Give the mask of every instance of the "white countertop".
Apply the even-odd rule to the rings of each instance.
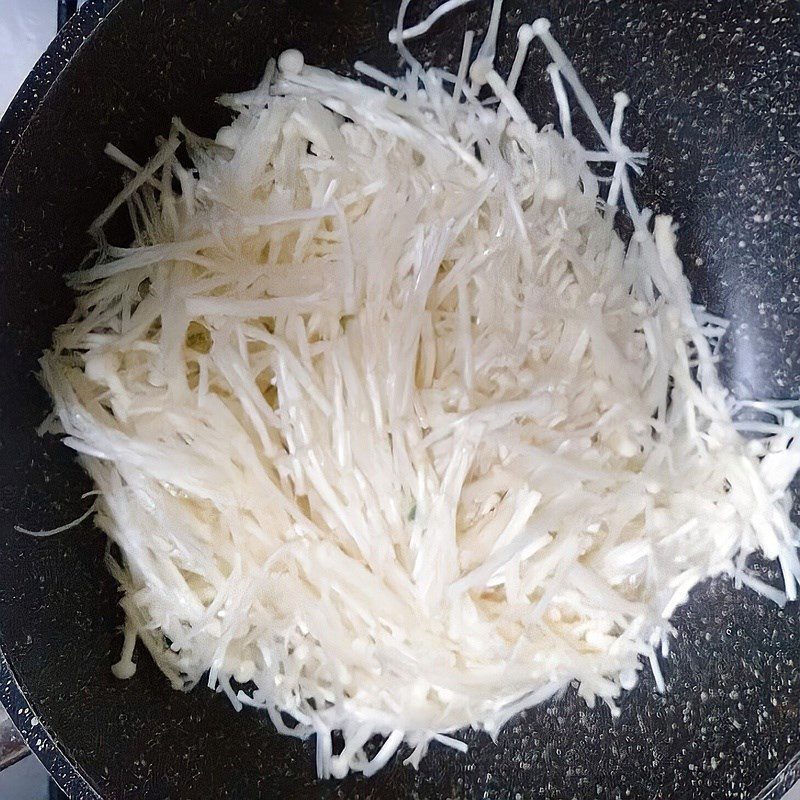
[[[57,22],[57,0],[0,0],[0,57],[2,64],[0,71],[0,115],[4,112],[21,84],[41,54],[55,35]]]

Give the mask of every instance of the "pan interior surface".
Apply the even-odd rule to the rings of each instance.
[[[42,101],[11,157],[0,183],[0,248],[4,278],[0,315],[5,378],[0,387],[0,646],[20,686],[43,726],[101,796],[118,798],[277,797],[295,798],[590,797],[751,798],[800,748],[800,644],[794,603],[781,609],[748,591],[735,591],[726,580],[699,587],[677,617],[673,652],[663,665],[668,692],[659,695],[649,674],[621,700],[622,717],[613,722],[607,709],[590,710],[573,692],[512,720],[496,742],[470,732],[466,757],[435,746],[417,773],[396,761],[374,777],[322,782],[315,779],[313,745],[277,735],[265,715],[247,709],[236,715],[224,697],[199,688],[186,695],[175,691],[142,652],[135,678],[123,683],[110,674],[121,644],[117,588],[103,566],[104,536],[87,524],[46,540],[24,537],[13,526],[54,527],[86,510],[80,495],[92,487],[65,447],[34,432],[50,408],[35,378],[36,360],[74,305],[61,276],[77,266],[92,245],[84,230],[120,187],[121,169],[102,155],[108,141],[142,161],[176,114],[199,133],[211,133],[230,118],[214,97],[256,84],[268,57],[297,46],[309,62],[347,73],[358,58],[392,73],[400,64],[386,37],[396,11],[395,2],[216,2],[122,0],[81,47]],[[626,139],[653,155],[638,189],[641,199],[680,223],[678,248],[699,301],[732,320],[721,371],[731,390],[744,397],[800,396],[800,142],[798,136],[800,57],[793,55],[800,33],[800,10],[778,2],[728,9],[717,3],[634,2],[618,4],[577,0],[531,4],[510,0],[504,6],[498,62],[510,65],[518,24],[546,15],[607,119],[615,90],[633,97]],[[418,57],[453,67],[465,28],[484,29],[489,7],[481,2],[453,15],[413,48]],[[519,96],[537,122],[555,121],[542,53],[533,50]],[[765,581],[778,579],[773,564],[756,564]]]

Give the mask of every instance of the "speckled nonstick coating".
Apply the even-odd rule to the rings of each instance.
[[[512,721],[496,742],[472,733],[467,756],[436,746],[417,773],[396,763],[371,779],[319,782],[314,777],[312,746],[278,736],[258,712],[234,712],[226,700],[200,687],[188,695],[175,692],[143,654],[134,680],[119,683],[109,672],[120,645],[116,587],[102,565],[103,537],[88,524],[56,537],[37,541],[13,531],[12,525],[52,526],[79,515],[88,483],[66,449],[33,433],[48,407],[34,376],[37,357],[73,304],[60,276],[77,265],[90,243],[82,231],[119,188],[120,170],[101,155],[109,139],[138,159],[147,155],[175,112],[194,128],[210,133],[227,119],[213,101],[218,92],[253,86],[267,58],[292,45],[304,50],[309,61],[343,71],[359,57],[392,71],[398,61],[385,40],[396,2],[124,0],[88,35],[113,1],[93,0],[47,52],[4,121],[0,133],[0,165],[8,162],[0,186],[0,638],[3,658],[0,694],[33,747],[74,797],[198,800],[209,798],[551,798],[664,798],[669,800],[753,797],[800,748],[800,638],[796,603],[782,610],[723,581],[700,587],[678,615],[673,653],[664,665],[668,692],[659,696],[646,670],[639,687],[625,696],[617,722],[604,709],[590,710],[571,693]],[[571,1],[527,2],[508,0],[501,38],[507,59],[518,24],[545,14],[606,116],[613,92],[622,88],[634,99],[627,125],[628,142],[653,154],[638,196],[661,211],[672,211],[681,226],[679,248],[699,298],[734,321],[722,371],[731,387],[745,396],[800,395],[800,231],[799,208],[800,8],[796,2]],[[447,63],[458,52],[466,22],[481,28],[488,4],[480,1],[444,21],[418,53]],[[540,121],[553,120],[553,105],[542,71],[543,55],[535,47],[522,88],[522,101]],[[773,567],[757,565],[769,580],[778,577]]]

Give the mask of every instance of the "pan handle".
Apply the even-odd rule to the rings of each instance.
[[[9,717],[5,711],[0,705],[0,771],[14,764],[29,753],[28,748]]]

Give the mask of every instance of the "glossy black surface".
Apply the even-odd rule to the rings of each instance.
[[[90,242],[82,232],[119,187],[120,170],[101,155],[108,140],[138,159],[146,156],[175,113],[199,131],[211,132],[227,118],[212,101],[218,93],[254,84],[268,58],[293,45],[305,50],[307,61],[342,70],[359,57],[391,71],[398,61],[385,40],[396,3],[255,1],[123,0],[78,50],[78,46],[112,3],[94,0],[46,55],[0,130],[0,166],[9,159],[0,185],[0,645],[9,665],[0,684],[0,700],[10,704],[29,741],[74,797],[94,795],[68,765],[77,763],[91,785],[107,798],[427,798],[751,798],[800,747],[800,633],[796,603],[783,610],[723,582],[699,588],[678,616],[673,653],[664,665],[668,694],[658,695],[649,676],[622,700],[622,717],[613,723],[606,709],[589,710],[571,694],[512,721],[496,743],[472,733],[467,757],[436,747],[417,773],[396,763],[368,781],[316,782],[311,747],[276,735],[256,712],[235,713],[224,699],[200,688],[188,695],[176,693],[142,654],[135,679],[119,683],[109,673],[120,644],[116,588],[102,566],[103,538],[88,525],[51,539],[34,540],[13,532],[14,523],[45,528],[80,514],[87,481],[64,448],[33,433],[48,407],[35,379],[36,359],[73,304],[60,276],[78,264]],[[653,154],[638,195],[681,222],[680,250],[699,299],[734,321],[723,370],[729,385],[743,395],[782,397],[800,395],[800,139],[799,135],[800,11],[796,2],[528,2],[507,2],[500,51],[509,56],[518,24],[545,14],[607,117],[613,92],[622,88],[633,98],[627,141]],[[487,2],[448,17],[417,54],[444,62],[459,49],[465,25],[482,28]],[[554,119],[540,51],[533,52],[522,88],[522,101],[540,122]]]

